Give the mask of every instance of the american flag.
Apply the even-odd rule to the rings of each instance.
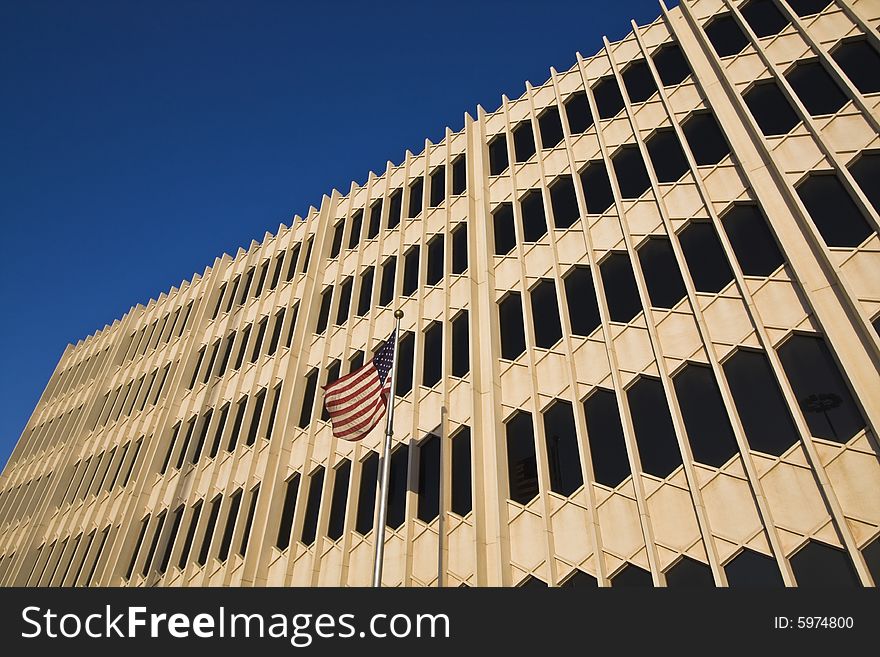
[[[370,362],[358,369],[324,387],[324,405],[330,417],[334,437],[354,441],[362,439],[385,415],[388,396],[391,390],[391,372],[396,340],[396,328]]]

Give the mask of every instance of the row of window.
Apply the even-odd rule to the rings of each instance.
[[[22,438],[15,449],[21,449],[11,456],[8,464],[10,465],[14,462],[24,461],[39,451],[40,453],[54,446],[48,442],[54,440],[63,442],[69,434],[69,428],[77,426],[85,406],[81,405],[27,430],[27,438]]]
[[[108,355],[110,348],[109,345],[102,351],[91,355],[64,369],[55,376],[51,381],[45,394],[46,401],[49,402],[59,395],[68,392],[74,386],[78,387],[85,383],[92,381],[101,367],[94,367],[90,371],[89,366],[93,364],[93,361],[102,360]],[[79,377],[81,370],[88,370],[89,379],[80,381]]]
[[[112,525],[108,525],[101,531],[94,529],[87,535],[81,533],[73,538],[69,536],[62,539],[57,539],[47,546],[43,544],[38,548],[33,568],[24,585],[29,586],[89,586],[94,579],[98,565],[104,553],[111,531]]]
[[[179,306],[173,314],[167,313],[161,319],[157,318],[149,325],[145,325],[139,332],[135,332],[130,335],[120,353],[120,364],[142,356],[161,345],[168,343],[173,338],[180,337],[186,329],[192,314],[194,302],[191,301],[185,308]]]
[[[167,382],[171,368],[171,363],[167,363],[162,369],[157,368],[148,375],[146,373],[136,380],[130,380],[128,384],[119,386],[115,391],[109,391],[104,395],[101,408],[96,415],[92,430],[117,422],[120,418],[127,417],[134,412],[141,412],[148,406],[154,406],[158,403]]]
[[[30,516],[36,505],[42,498],[51,482],[53,471],[41,475],[35,479],[30,479],[9,490],[4,491],[0,496],[0,522],[4,527],[15,522],[21,518]]]
[[[118,485],[122,489],[128,485],[140,454],[144,436],[133,443],[129,440],[121,447],[115,446],[109,450],[76,462],[73,466],[68,480],[67,487],[57,501],[58,506],[72,503],[77,499],[84,500],[88,497],[98,495],[101,491],[110,492]]]

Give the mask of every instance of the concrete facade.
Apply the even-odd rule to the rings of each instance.
[[[392,509],[383,578],[388,586],[437,586],[440,544],[444,585],[710,585],[839,583],[874,586],[880,576],[880,470],[877,435],[880,418],[880,247],[878,215],[880,96],[867,71],[842,55],[842,43],[877,53],[880,4],[872,0],[832,0],[822,9],[784,0],[688,0],[595,54],[491,111],[465,117],[465,128],[387,168],[270,234],[65,350],[0,479],[0,584],[53,586],[368,585],[373,562],[371,477],[382,438],[381,427],[360,443],[337,441],[321,416],[320,387],[387,338],[399,307],[413,356],[408,392],[397,399]],[[796,67],[816,63],[843,99],[829,112],[835,93],[809,94],[816,70]],[[382,284],[384,265],[396,271],[393,290]]]

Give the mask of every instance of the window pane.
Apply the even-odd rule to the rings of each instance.
[[[713,115],[708,112],[696,112],[686,119],[682,126],[689,147],[697,164],[701,166],[705,166],[717,164],[730,153],[730,149],[724,136]]]
[[[569,402],[557,400],[543,415],[545,437],[546,441],[551,490],[566,496],[572,495],[583,483],[579,450],[572,407]]]
[[[768,276],[781,266],[785,261],[762,213],[758,206],[753,204],[736,204],[722,216],[722,223],[744,275]]]
[[[557,107],[554,105],[545,110],[538,118],[539,129],[541,137],[542,147],[545,149],[553,148],[563,141],[563,133],[560,115]]]
[[[392,256],[382,264],[382,276],[379,299],[379,306],[386,306],[393,301],[394,297],[396,261],[396,257]]]
[[[441,234],[432,238],[428,244],[428,257],[426,277],[426,285],[436,285],[442,281],[444,274],[444,236]]]
[[[407,296],[411,295],[418,289],[419,283],[420,250],[418,246],[413,246],[405,255],[402,295]]]
[[[643,102],[649,99],[657,90],[653,77],[647,63],[643,60],[637,60],[626,67],[622,74],[622,78],[631,102],[634,103]]]
[[[409,208],[408,217],[413,218],[418,216],[422,210],[424,198],[424,179],[420,176],[410,185]]]
[[[525,351],[525,336],[521,298],[519,293],[509,293],[499,304],[499,316],[502,358],[514,360]]]
[[[467,188],[466,156],[462,154],[453,161],[452,184],[452,195],[458,195],[463,194]]]
[[[526,120],[516,125],[513,129],[514,148],[516,163],[524,162],[531,158],[536,152],[534,136],[532,129],[531,121]]]
[[[442,377],[442,363],[443,337],[442,324],[439,322],[433,322],[424,334],[424,355],[422,385],[428,387],[432,387],[438,383]]]
[[[585,92],[576,92],[570,96],[565,102],[565,108],[569,129],[572,134],[577,134],[585,132],[593,123],[593,120],[587,96]]]
[[[796,190],[820,234],[829,247],[854,247],[860,245],[873,231],[843,185],[833,173],[809,173],[807,178],[797,186]]]
[[[833,50],[832,56],[856,88],[863,94],[874,93],[880,91],[880,54],[872,44],[864,37],[845,41]]]
[[[785,135],[799,124],[800,120],[783,93],[775,82],[765,80],[757,83],[744,94],[744,100],[763,134],[767,136]]]
[[[430,180],[431,185],[430,192],[430,207],[437,207],[442,204],[445,199],[446,187],[446,173],[445,166],[439,166],[431,173]]]
[[[414,364],[414,337],[412,333],[405,333],[400,338],[398,345],[399,352],[398,357],[398,369],[396,385],[396,396],[404,396],[410,392],[413,384]]]
[[[429,436],[419,446],[418,508],[417,513],[418,518],[425,522],[430,522],[439,516],[440,458],[440,439],[436,436]]]
[[[706,34],[719,57],[725,57],[740,53],[747,46],[747,39],[734,19],[728,12],[715,17],[705,26]]]
[[[700,463],[716,467],[720,467],[729,461],[738,451],[738,446],[713,372],[710,367],[693,363],[689,363],[675,375],[673,381],[675,390],[694,460]]]
[[[678,138],[673,129],[669,128],[660,128],[645,142],[657,178],[659,183],[670,183],[678,181],[688,170],[688,164],[681,148]]]
[[[512,204],[508,203],[503,203],[497,207],[493,213],[494,236],[495,252],[496,255],[505,255],[511,252],[516,245],[516,239],[514,225],[514,218]]]
[[[657,380],[641,376],[626,392],[643,472],[665,479],[683,463],[662,384]]]
[[[367,458],[362,461],[357,513],[355,530],[364,536],[373,529],[374,521],[375,504],[377,492],[377,484],[379,457],[377,453],[371,452]]]
[[[746,21],[758,37],[765,37],[777,34],[790,23],[788,19],[784,17],[772,0],[750,0],[739,9]]]
[[[571,330],[574,335],[589,336],[601,323],[591,272],[589,268],[584,266],[577,266],[565,276],[564,282],[567,304],[571,326]]]
[[[538,479],[533,427],[531,414],[524,411],[517,411],[513,417],[506,423],[506,433],[509,487],[510,499],[525,505],[538,494]]]
[[[299,488],[300,477],[299,473],[294,473],[287,481],[278,534],[276,541],[276,547],[283,550],[289,546],[291,537],[291,533]]]
[[[461,223],[452,230],[452,274],[462,274],[468,269],[468,249],[467,224]]]
[[[612,390],[597,389],[584,403],[594,479],[598,483],[614,488],[624,481],[631,473],[615,394]]]
[[[532,317],[534,326],[536,345],[543,348],[549,348],[555,345],[562,337],[562,330],[559,315],[555,286],[554,281],[545,279],[539,282],[530,292],[530,296],[532,308]]]
[[[628,255],[624,253],[611,253],[600,265],[602,280],[611,321],[627,323],[633,319],[642,311],[642,307],[636,283]]]
[[[686,289],[670,242],[667,238],[658,237],[649,239],[638,248],[638,257],[647,286],[652,307],[672,309],[686,296]]]
[[[310,476],[309,488],[307,501],[301,536],[301,542],[307,546],[311,546],[314,543],[316,535],[321,502],[321,498],[324,476],[324,466],[319,466]]]
[[[818,61],[798,62],[785,76],[795,92],[810,114],[814,116],[835,113],[845,105],[848,99],[838,85]]]
[[[389,528],[396,529],[403,525],[406,515],[406,499],[409,449],[407,445],[399,445],[393,452],[391,456],[386,523]]]
[[[697,291],[709,293],[717,293],[727,286],[734,278],[719,240],[712,225],[707,222],[690,222],[678,236],[687,265]]]
[[[470,371],[469,346],[469,320],[468,311],[461,311],[452,321],[452,376],[463,377]]]
[[[471,461],[471,436],[469,427],[463,425],[453,436],[451,441],[452,447],[452,476],[451,511],[463,517],[472,510]]]
[[[329,522],[327,535],[332,540],[337,540],[343,535],[345,521],[347,500],[351,468],[351,460],[345,459],[335,470]]]
[[[357,309],[357,316],[362,317],[368,314],[371,307],[372,292],[374,275],[374,267],[370,266],[361,274],[358,304]]]
[[[551,183],[550,188],[551,203],[554,220],[554,226],[557,228],[567,228],[571,226],[580,218],[580,214],[573,182],[572,177],[564,174]]]
[[[616,115],[624,108],[624,104],[622,96],[616,80],[613,76],[607,76],[600,79],[598,83],[593,88],[593,93],[600,119],[608,119],[612,118]]]
[[[671,86],[679,84],[685,80],[690,73],[689,67],[679,46],[675,43],[670,43],[662,45],[653,55],[652,58],[663,86]]]
[[[509,167],[506,138],[504,134],[500,134],[493,137],[488,143],[490,167],[490,175],[500,175]]]
[[[615,203],[604,161],[591,161],[580,173],[588,214],[602,214]]]

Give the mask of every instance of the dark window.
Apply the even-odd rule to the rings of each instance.
[[[303,274],[307,271],[313,247],[313,238],[310,237],[306,245],[306,249],[302,264],[300,270]]]
[[[602,214],[614,204],[614,198],[604,161],[599,160],[590,162],[581,172],[581,181],[584,191],[587,212],[591,214]]]
[[[874,232],[836,175],[829,173],[809,173],[807,178],[798,185],[796,190],[814,223],[828,246],[833,247],[856,247]]]
[[[259,427],[266,396],[266,390],[264,387],[256,394],[254,407],[252,414],[251,421],[246,440],[246,445],[253,445],[258,435]]]
[[[296,244],[291,248],[288,269],[285,277],[288,282],[292,280],[295,274],[300,252],[300,245]]]
[[[177,535],[179,531],[183,514],[185,509],[185,505],[181,505],[174,511],[170,533],[167,538],[164,553],[158,567],[158,572],[163,575],[166,572]]]
[[[276,541],[276,545],[280,550],[284,550],[290,545],[291,533],[299,488],[300,477],[299,473],[295,473],[286,481],[286,487],[278,534]]]
[[[598,582],[595,577],[578,569],[576,569],[558,585],[561,587],[568,588],[598,588]]]
[[[520,293],[512,292],[499,302],[499,315],[501,346],[502,357],[511,360],[518,358],[526,349],[521,298]]]
[[[380,289],[379,302],[379,306],[386,306],[394,300],[395,284],[396,256],[392,256],[384,262],[382,266],[382,276]]]
[[[134,454],[132,457],[125,476],[121,484],[123,488],[127,486],[137,461],[142,446],[143,436],[137,442]]]
[[[665,572],[667,587],[674,588],[714,588],[715,584],[711,569],[708,565],[702,563],[687,557],[682,557],[679,561]]]
[[[273,398],[265,433],[265,438],[267,441],[271,439],[281,393],[281,384],[279,383],[273,390]]]
[[[572,177],[564,174],[550,184],[550,191],[551,203],[554,220],[554,226],[557,228],[567,228],[573,225],[579,219],[580,215]]]
[[[125,578],[126,580],[130,579],[134,570],[137,560],[138,553],[139,553],[143,543],[150,519],[149,514],[141,521],[141,527],[134,549],[130,563],[127,570]]]
[[[468,269],[468,249],[467,224],[462,222],[453,229],[451,233],[452,241],[452,274],[462,274]]]
[[[262,263],[258,280],[258,282],[255,288],[253,295],[255,298],[260,296],[262,292],[268,272],[270,264],[270,260],[267,260]]]
[[[409,249],[405,254],[402,292],[403,296],[409,296],[416,292],[419,286],[420,247],[417,245]]]
[[[744,94],[744,100],[764,135],[769,136],[782,135],[786,134],[799,124],[800,120],[776,82],[769,80],[764,80],[758,82]]]
[[[653,587],[653,582],[651,573],[643,569],[632,564],[628,563],[617,573],[611,577],[611,587]]]
[[[458,195],[463,194],[467,188],[466,156],[462,154],[455,159],[452,164],[452,195]]]
[[[785,262],[763,214],[756,204],[736,204],[722,216],[722,223],[744,274],[754,276],[768,276]]]
[[[402,189],[396,189],[389,195],[389,207],[387,227],[392,229],[398,226],[401,218],[402,198]]]
[[[471,438],[470,427],[463,426],[452,436],[451,443],[452,447],[451,462],[452,471],[451,494],[451,509],[453,513],[463,516],[469,513],[472,509],[471,460]]]
[[[371,307],[372,293],[373,289],[374,275],[375,268],[371,265],[361,274],[360,281],[359,297],[356,315],[362,317],[368,314]]]
[[[220,311],[222,304],[223,299],[227,284],[224,282],[221,286],[218,292],[217,300],[215,308],[212,314],[212,319],[216,318]]]
[[[218,339],[211,347],[210,354],[207,366],[205,369],[202,382],[207,384],[210,379],[214,368],[221,343]],[[131,384],[129,384],[130,389]]]
[[[300,416],[298,426],[302,429],[306,428],[309,424],[311,419],[312,411],[317,384],[318,372],[318,368],[314,368],[306,375],[306,382]]]
[[[718,163],[730,153],[730,148],[724,136],[713,115],[708,112],[696,112],[688,117],[683,124],[682,128],[691,151],[697,164],[701,166],[714,165]]]
[[[301,542],[307,546],[311,546],[315,541],[321,501],[321,496],[324,477],[324,466],[319,466],[310,476],[308,495],[301,535]]]
[[[426,285],[436,285],[442,281],[444,274],[444,236],[441,234],[433,237],[428,244],[428,250],[426,280]]]
[[[552,347],[562,338],[562,332],[554,280],[542,279],[534,286],[530,292],[536,346],[544,348]]]
[[[563,131],[559,111],[557,107],[554,105],[545,110],[538,118],[539,131],[541,136],[542,148],[547,149],[553,148],[563,141]]]
[[[573,93],[565,102],[564,106],[570,132],[574,134],[584,133],[589,127],[593,125],[593,120],[587,95],[584,91]]]
[[[351,461],[345,458],[341,464],[336,467],[334,474],[333,489],[327,535],[332,540],[338,540],[344,533],[347,500],[351,468]]]
[[[247,348],[251,330],[252,330],[252,325],[248,325],[243,329],[238,353],[236,357],[236,361],[233,369],[237,371],[240,369],[243,363]]]
[[[588,267],[577,266],[565,276],[564,282],[567,304],[571,326],[571,330],[574,335],[589,336],[601,323],[598,306],[593,285],[592,276]]]
[[[326,329],[328,324],[331,306],[333,290],[333,286],[327,286],[321,293],[321,303],[315,331],[316,334],[322,334]]]
[[[809,113],[814,116],[835,113],[845,105],[848,98],[818,60],[810,62],[798,62],[785,76],[795,92]]]
[[[255,363],[258,359],[267,328],[268,322],[268,317],[264,317],[259,322],[257,335],[254,343],[250,361],[251,363]]]
[[[223,563],[228,557],[234,531],[237,520],[242,498],[242,490],[239,489],[232,494],[225,527],[218,554],[218,559]]]
[[[514,127],[512,131],[514,143],[514,147],[515,159],[518,163],[527,161],[535,154],[536,150],[533,130],[532,129],[531,121],[527,120],[521,122]]]
[[[268,355],[273,355],[276,351],[279,343],[284,320],[285,310],[282,309],[275,315],[274,319],[273,328],[267,352]]]
[[[642,468],[643,472],[665,479],[683,463],[669,409],[662,384],[658,380],[645,377],[638,377],[635,383],[627,389],[626,393]]]
[[[780,12],[773,0],[750,0],[739,8],[746,21],[758,37],[765,37],[777,34],[785,28],[789,23],[788,19]]]
[[[377,482],[379,459],[377,452],[370,452],[367,458],[362,461],[355,530],[364,536],[373,529],[375,505],[377,490]]]
[[[217,495],[212,501],[209,516],[197,561],[200,566],[204,566],[206,564],[209,554],[213,536],[215,530],[219,515],[222,499],[222,495]]]
[[[650,188],[650,181],[640,152],[637,146],[629,145],[621,148],[611,157],[622,198],[631,199],[637,198]]]
[[[774,588],[783,587],[784,585],[777,563],[773,558],[744,548],[739,554],[728,562],[724,567],[728,582],[729,588]]]
[[[688,164],[683,152],[678,138],[674,130],[670,128],[660,128],[646,142],[646,146],[659,183],[670,183],[678,181],[688,170]]]
[[[381,198],[370,206],[370,218],[367,235],[367,239],[373,239],[377,237],[380,231],[380,225],[383,203]]]
[[[638,257],[647,286],[652,307],[671,309],[686,296],[686,291],[676,259],[669,239],[662,237],[652,237],[638,248]]]
[[[445,199],[446,193],[446,173],[445,166],[440,165],[430,175],[430,207],[437,207],[442,204]]]
[[[503,133],[493,137],[489,142],[488,147],[489,151],[490,175],[499,175],[505,171],[509,166],[506,137]]]
[[[629,476],[631,472],[615,394],[612,390],[597,389],[584,403],[591,456],[595,481],[600,484],[615,488]]]
[[[433,322],[424,333],[424,352],[422,384],[427,387],[432,387],[442,379],[442,372],[443,332],[441,322]]]
[[[547,233],[547,225],[544,208],[543,195],[539,189],[534,189],[529,191],[521,198],[520,202],[523,225],[523,239],[527,242],[533,242],[537,241]]]
[[[186,534],[184,543],[179,556],[178,563],[178,569],[184,570],[189,559],[190,552],[193,544],[198,523],[201,513],[203,505],[203,501],[199,499],[193,507],[190,523]]]
[[[848,167],[852,176],[876,211],[880,212],[880,151],[862,151],[857,158]]]
[[[250,503],[244,526],[238,551],[239,555],[243,557],[245,556],[249,540],[259,494],[259,484],[250,492]]]
[[[363,219],[363,211],[359,209],[352,215],[352,224],[348,244],[348,249],[355,249],[359,244],[361,235]]]
[[[790,559],[791,566],[799,588],[860,588],[861,584],[846,551],[811,540],[795,554]]]
[[[180,470],[182,467],[187,455],[188,449],[195,427],[197,418],[194,416],[188,421],[185,437],[179,453],[177,462],[174,469]]]
[[[404,524],[406,513],[406,500],[408,472],[408,463],[409,451],[407,445],[400,445],[391,453],[387,507],[386,526],[396,529]]]
[[[419,177],[414,180],[409,189],[409,203],[408,218],[415,218],[421,213],[424,199],[424,177]]]
[[[697,462],[716,467],[720,467],[729,461],[739,451],[730,423],[713,371],[710,367],[689,362],[674,377],[673,382],[694,459]]]
[[[630,260],[626,253],[612,252],[600,265],[601,275],[611,321],[629,323],[643,310]]]
[[[539,489],[533,425],[531,413],[523,411],[517,411],[506,423],[506,434],[508,469],[510,499],[525,505],[538,494]]]
[[[697,292],[718,293],[734,279],[722,247],[713,227],[709,222],[700,222],[694,221],[689,223],[679,235],[679,241]]]
[[[329,255],[330,258],[336,258],[340,253],[343,236],[345,225],[344,221],[340,221],[335,227]]]
[[[269,286],[269,290],[275,290],[279,282],[284,260],[284,252],[281,252],[276,256]]]
[[[824,339],[818,336],[794,335],[778,349],[780,359],[790,384],[807,421],[811,435],[844,444],[865,426],[865,422],[849,391],[848,387]]]
[[[365,356],[363,351],[359,350],[349,359],[349,373],[354,371],[358,369],[364,365],[364,360]]]
[[[177,438],[179,434],[181,426],[180,421],[172,428],[172,434],[165,457],[164,457],[162,465],[159,471],[160,475],[166,472],[175,448]],[[83,478],[84,478],[89,465],[90,458],[89,460],[83,468]],[[79,484],[73,489],[75,498],[75,492],[82,482],[82,478]]]
[[[417,517],[424,522],[432,522],[439,514],[440,462],[440,439],[434,435],[430,435],[418,445],[419,453],[418,494]]]
[[[622,74],[623,82],[631,102],[635,103],[647,101],[657,90],[652,74],[645,60],[637,60],[626,67]]]
[[[248,292],[252,283],[255,271],[255,267],[251,267],[246,274],[246,278],[244,284],[241,289],[241,293],[238,304],[240,305],[244,304],[247,298]]]
[[[516,245],[516,238],[515,234],[513,209],[511,203],[501,203],[493,212],[494,242],[496,255],[505,255],[511,252]]]
[[[829,5],[832,0],[787,0],[788,5],[793,9],[798,16],[804,17],[819,13]]]
[[[842,42],[831,55],[856,88],[863,94],[874,93],[880,91],[880,54],[865,36]]]
[[[746,37],[730,13],[724,13],[713,18],[705,27],[706,34],[719,57],[724,57],[739,54],[748,44]]]
[[[452,322],[452,352],[451,356],[452,364],[452,376],[463,377],[470,371],[469,346],[469,320],[468,311],[464,310],[455,316]]]
[[[226,337],[223,354],[217,368],[217,376],[221,376],[226,372],[232,352],[236,335],[233,331]]]
[[[612,76],[607,76],[600,79],[597,84],[593,88],[593,93],[600,119],[610,119],[617,115],[624,107],[624,102],[618,85],[616,79]]]
[[[398,357],[398,369],[396,385],[396,396],[404,396],[410,392],[413,384],[414,366],[414,335],[411,333],[406,333],[400,337],[398,345],[399,352]]]
[[[340,285],[339,301],[335,325],[342,325],[346,323],[349,316],[351,299],[353,284],[353,279],[348,277]]]
[[[243,396],[238,402],[236,408],[236,412],[227,448],[227,452],[233,452],[236,448],[244,418],[248,399],[248,396]]]
[[[209,454],[209,458],[214,458],[218,453],[230,408],[230,404],[226,403],[221,409],[220,417],[216,428],[213,443]]]
[[[748,441],[752,449],[774,455],[779,456],[800,439],[766,355],[762,353],[740,349],[735,352],[734,356],[725,362],[723,368]]]
[[[685,80],[690,74],[690,70],[687,62],[679,46],[675,43],[667,43],[662,46],[651,56],[654,63],[661,81],[664,86],[671,86],[679,84]]]
[[[151,566],[160,538],[166,517],[168,511],[164,511],[158,516],[153,535],[141,572],[142,576],[146,577],[151,570]],[[61,556],[59,551],[59,558]]]
[[[551,490],[566,496],[573,494],[583,483],[579,450],[572,407],[569,402],[557,400],[543,413],[544,429],[546,441]]]
[[[296,322],[298,313],[298,303],[295,303],[291,309],[291,317],[287,334],[285,344],[288,348],[292,346],[293,337],[296,326]]]

